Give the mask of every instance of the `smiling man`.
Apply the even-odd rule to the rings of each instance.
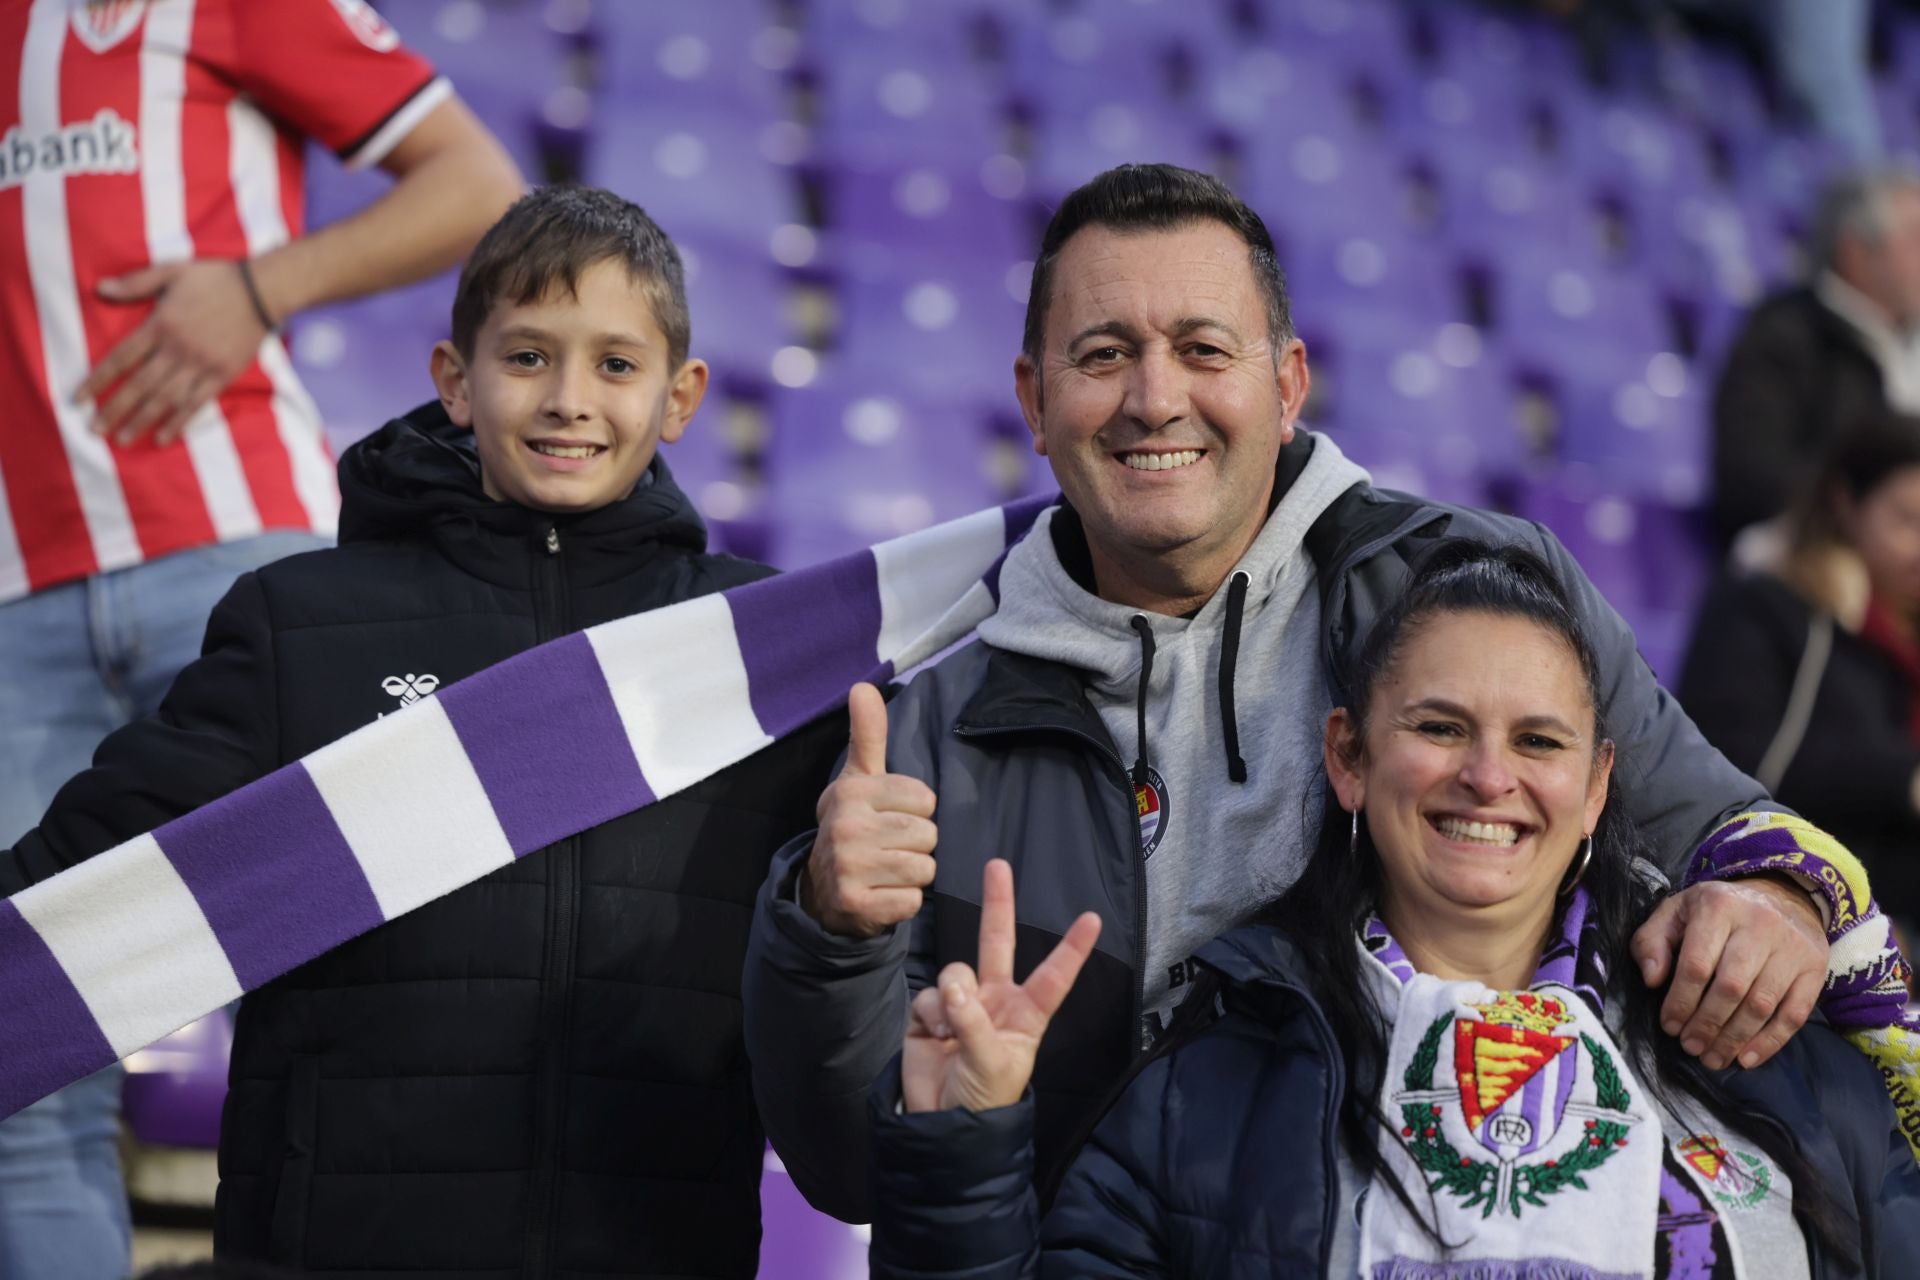
[[[998,609],[972,644],[921,674],[887,707],[870,688],[855,688],[848,759],[818,804],[819,826],[779,853],[762,895],[744,983],[756,1095],[777,1149],[814,1205],[852,1220],[868,1216],[865,1092],[901,1043],[909,995],[973,952],[984,863],[1005,856],[1019,877],[1018,973],[1027,973],[1086,908],[1104,918],[1098,945],[1040,1050],[1034,1078],[1038,1169],[1051,1169],[1130,1063],[1153,1044],[1188,986],[1194,949],[1268,904],[1295,880],[1317,837],[1325,795],[1320,732],[1359,644],[1421,550],[1442,533],[1527,546],[1555,567],[1602,654],[1605,701],[1628,809],[1676,881],[1699,843],[1731,816],[1766,805],[1764,791],[1709,748],[1637,656],[1632,636],[1553,537],[1535,524],[1377,490],[1330,440],[1295,428],[1311,379],[1266,228],[1216,179],[1168,166],[1122,166],[1069,195],[1052,220],[1036,261],[1015,385],[1038,452],[1048,457],[1065,498],[1006,559]],[[1650,983],[1674,982],[1662,1018],[1710,1066],[1764,1060],[1804,1021],[1822,988],[1827,948],[1810,894],[1791,881],[1748,879],[1697,884],[1664,907],[1635,944]]]

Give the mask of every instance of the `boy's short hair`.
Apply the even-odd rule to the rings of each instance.
[[[671,366],[677,369],[688,355],[691,334],[682,260],[671,239],[639,206],[605,189],[565,184],[537,188],[522,197],[482,236],[460,274],[452,309],[452,340],[463,357],[471,358],[478,333],[495,304],[526,305],[558,285],[573,293],[582,272],[607,259],[620,262],[646,292],[657,323],[667,339]]]

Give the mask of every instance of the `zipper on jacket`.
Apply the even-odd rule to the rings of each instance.
[[[551,1273],[553,1241],[557,1229],[561,1180],[559,1175],[568,1078],[567,1048],[579,897],[578,857],[581,840],[576,835],[549,847],[546,852],[548,888],[539,1018],[540,1036],[536,1066],[535,1145],[524,1274],[532,1280],[542,1280]],[[556,526],[548,524],[538,544],[545,552],[533,556],[536,638],[543,643],[569,633],[571,619],[561,541]]]
[[[973,739],[1036,733],[1050,733],[1072,738],[1091,748],[1110,765],[1110,774],[1119,783],[1125,810],[1125,827],[1134,833],[1135,907],[1133,965],[1135,978],[1132,1002],[1129,1043],[1137,1046],[1135,1053],[1151,1050],[1155,1036],[1145,1026],[1144,991],[1146,976],[1145,938],[1147,919],[1146,856],[1144,843],[1140,840],[1134,787],[1130,771],[1114,747],[1077,728],[1058,724],[1001,727],[971,726],[955,728],[956,736]]]

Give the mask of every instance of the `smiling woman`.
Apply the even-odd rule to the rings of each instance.
[[[1657,903],[1614,786],[1593,650],[1550,569],[1527,552],[1459,541],[1435,547],[1367,636],[1325,730],[1329,815],[1305,875],[1263,917],[1199,950],[1201,974],[1168,1035],[1121,1086],[1051,1199],[1031,1184],[1029,1073],[1040,1039],[1092,940],[1081,924],[1018,986],[1009,960],[1013,893],[1002,868],[988,868],[979,971],[955,963],[914,1001],[903,1059],[873,1094],[880,1204],[872,1253],[875,1276],[1352,1276],[1690,1280],[1907,1275],[1920,1244],[1920,1176],[1873,1068],[1825,1027],[1809,1027],[1778,1057],[1752,1070],[1707,1072],[1658,1027],[1659,994],[1636,981],[1629,939]]]

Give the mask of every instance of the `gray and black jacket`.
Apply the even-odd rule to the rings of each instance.
[[[1129,764],[1085,696],[1083,671],[976,642],[920,674],[889,703],[888,769],[924,779],[938,795],[938,873],[917,919],[869,941],[829,935],[798,908],[793,883],[812,847],[811,831],[779,851],[760,897],[743,980],[747,1043],[756,1097],[774,1146],[813,1205],[852,1222],[870,1218],[867,1093],[902,1041],[908,999],[950,962],[975,960],[982,867],[995,855],[1012,861],[1018,887],[1017,973],[1030,972],[1082,910],[1095,909],[1105,921],[1099,944],[1041,1047],[1034,1077],[1038,1167],[1045,1176],[1136,1054],[1151,1044],[1145,1020],[1146,861]],[[1763,789],[1710,748],[1638,655],[1632,634],[1553,535],[1537,524],[1494,513],[1448,506],[1357,482],[1326,508],[1307,534],[1321,616],[1320,655],[1332,705],[1343,704],[1340,675],[1422,551],[1441,537],[1467,537],[1533,549],[1557,570],[1600,657],[1605,708],[1634,822],[1677,879],[1694,847],[1724,818],[1768,803]],[[1050,524],[1059,560],[1090,588],[1090,564],[1079,519],[1064,506]],[[1316,446],[1304,431],[1280,453],[1275,493],[1284,495]]]

